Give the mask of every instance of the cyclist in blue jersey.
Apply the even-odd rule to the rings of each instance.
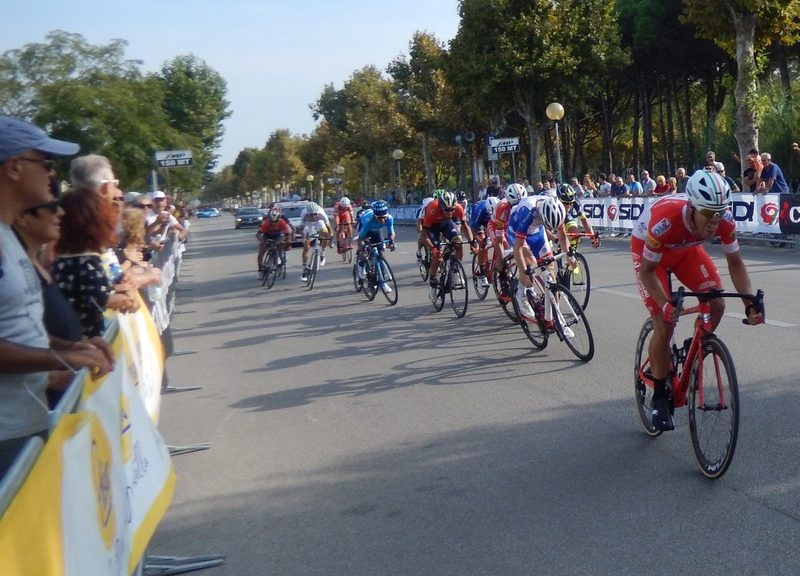
[[[520,270],[518,287],[516,297],[520,312],[527,318],[533,319],[535,315],[527,299],[525,291],[531,286],[531,280],[528,274],[521,272],[528,270],[540,260],[554,254],[544,229],[557,232],[559,240],[563,246],[569,246],[563,224],[566,216],[566,211],[563,204],[555,198],[547,196],[529,196],[524,198],[512,209],[506,232],[508,242],[513,248],[514,257],[518,270]],[[569,266],[575,267],[575,260],[572,256],[573,252],[571,248],[567,251]]]
[[[389,206],[384,200],[379,200],[372,203],[371,209],[364,212],[359,220],[358,249],[359,262],[363,261],[361,256],[366,256],[365,251],[365,245],[378,243],[382,241],[381,230],[386,229],[389,241],[389,247],[392,252],[396,249],[394,244],[395,234],[392,215],[388,213]],[[381,288],[384,293],[388,293],[392,291],[391,285],[385,283],[381,283]],[[366,271],[359,267],[358,274],[361,279],[366,278]],[[382,244],[378,249],[383,250]]]
[[[489,270],[488,265],[485,241],[486,229],[493,216],[494,208],[500,200],[496,197],[490,196],[474,204],[470,216],[470,225],[474,234],[478,236],[480,240],[478,246],[478,254],[483,270]],[[488,287],[489,283],[488,279],[485,275],[480,277],[479,283],[481,287]]]

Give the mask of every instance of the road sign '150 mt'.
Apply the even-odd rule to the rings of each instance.
[[[192,154],[191,150],[171,150],[169,151],[156,151],[155,156],[156,162],[158,166],[163,168],[192,166]]]
[[[512,138],[491,138],[489,143],[492,152],[496,154],[519,152],[519,140],[516,136]]]

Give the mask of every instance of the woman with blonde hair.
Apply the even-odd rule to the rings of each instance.
[[[143,250],[146,245],[145,233],[146,229],[144,209],[135,205],[125,209],[121,214],[121,225],[122,231],[119,245],[117,251],[117,255],[123,269],[129,272],[131,282],[138,288],[161,283],[161,271],[144,260]]]
[[[589,173],[584,175],[582,184],[584,191],[585,197],[597,197],[598,193],[598,189],[596,185],[593,181]]]

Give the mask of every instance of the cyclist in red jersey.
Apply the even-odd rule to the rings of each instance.
[[[281,209],[277,206],[273,206],[270,210],[267,218],[265,218],[256,233],[256,237],[259,241],[258,262],[258,270],[262,270],[262,260],[267,250],[267,239],[281,240],[281,246],[284,251],[289,249],[289,244],[288,240],[292,235],[292,230],[290,224],[281,217]]]
[[[457,203],[455,194],[449,191],[443,191],[439,199],[429,203],[425,209],[422,226],[426,236],[424,240],[432,255],[430,270],[430,298],[434,299],[438,291],[437,276],[438,267],[441,261],[441,255],[438,248],[440,234],[444,235],[446,239],[458,242],[462,240],[455,223],[462,223],[473,252],[477,252],[477,245],[471,229],[466,221],[463,207]],[[455,245],[456,255],[459,260],[463,260],[463,251],[461,245]]]
[[[511,184],[505,190],[503,199],[495,206],[492,218],[487,229],[487,233],[491,239],[494,247],[494,253],[495,257],[494,268],[501,271],[503,267],[503,253],[511,247],[506,238],[506,231],[512,208],[528,195],[527,191],[524,186],[517,184]]]
[[[653,426],[664,431],[674,429],[669,407],[668,373],[670,358],[669,345],[677,318],[668,290],[668,272],[672,272],[690,291],[700,292],[723,288],[716,266],[701,244],[714,237],[720,237],[732,282],[739,293],[752,293],[750,279],[736,240],[734,219],[730,210],[730,189],[724,178],[715,172],[699,170],[687,182],[686,193],[659,198],[647,207],[637,221],[631,239],[633,265],[639,292],[653,320],[653,334],[649,346],[650,366],[654,383]],[[724,312],[725,307],[724,298],[710,300],[712,325],[716,328]],[[755,325],[763,322],[763,311],[744,301],[748,324]]]
[[[335,206],[333,212],[337,235],[337,250],[340,254],[343,247],[349,244],[352,234],[352,225],[354,221],[354,215],[351,200],[345,195]]]

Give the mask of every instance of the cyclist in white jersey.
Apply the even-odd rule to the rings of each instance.
[[[307,263],[307,258],[312,240],[311,236],[319,235],[321,246],[321,251],[320,266],[324,266],[326,262],[325,257],[325,250],[332,236],[331,232],[332,228],[328,217],[323,208],[314,202],[310,202],[303,211],[302,216],[302,223],[304,226],[304,242],[302,254],[303,269],[301,275],[301,282],[306,282],[308,270]]]

